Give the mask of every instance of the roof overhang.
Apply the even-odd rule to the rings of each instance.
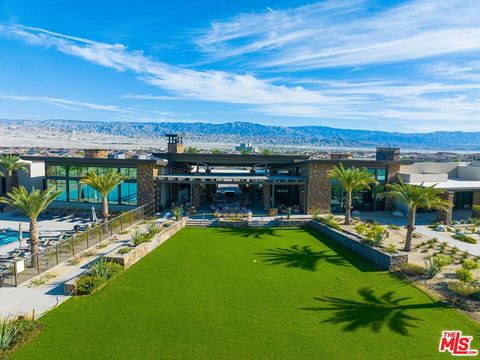
[[[305,184],[307,178],[289,175],[260,175],[240,173],[234,174],[230,173],[224,174],[217,173],[209,174],[178,174],[160,175],[156,177],[159,182],[170,183],[181,183],[192,184],[196,183],[209,184],[260,184],[269,183],[267,184],[289,185]]]

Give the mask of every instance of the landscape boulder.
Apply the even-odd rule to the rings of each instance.
[[[447,228],[444,225],[440,225],[436,227],[435,230],[439,232],[447,232]]]

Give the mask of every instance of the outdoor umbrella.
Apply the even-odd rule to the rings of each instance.
[[[25,240],[23,238],[22,223],[19,223],[19,227],[18,240],[20,248],[21,250],[22,246],[22,242]]]
[[[90,217],[90,221],[93,223],[97,222],[98,220],[96,213],[95,207],[92,206],[91,211]]]

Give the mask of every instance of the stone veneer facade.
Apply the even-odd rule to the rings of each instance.
[[[159,204],[159,200],[158,187],[155,179],[159,173],[159,166],[152,164],[137,164],[137,197],[139,206],[149,203],[153,200],[155,204],[155,209],[158,209]]]
[[[397,181],[398,181],[398,177],[400,173],[400,165],[398,164],[392,164],[387,167],[387,183],[393,183]],[[396,200],[387,196],[385,200],[385,210],[390,211],[394,210],[396,206]]]
[[[450,204],[450,208],[449,208],[445,210],[438,210],[437,213],[437,221],[447,225],[450,225],[452,221],[452,215],[454,203],[454,192],[452,191],[447,191],[443,193],[441,197],[445,200],[447,200]]]
[[[270,207],[270,192],[271,192],[270,188],[270,184],[265,183],[263,184],[262,193],[262,197],[264,209],[269,209]]]
[[[300,168],[300,175],[306,177],[307,177],[307,186],[306,195],[301,192],[300,196],[301,196],[300,200],[303,204],[303,206],[308,214],[312,214],[313,212],[324,213],[330,213],[331,193],[331,180],[329,176],[329,172],[333,166],[332,164],[320,164],[310,163]],[[306,204],[304,200],[306,196]]]
[[[109,153],[108,150],[102,149],[85,149],[85,153],[84,157],[87,158],[107,158]]]

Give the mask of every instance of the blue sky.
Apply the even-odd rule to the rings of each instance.
[[[117,121],[198,121],[215,122],[246,121],[274,125],[321,125],[345,128],[386,130],[391,131],[480,130],[480,0],[375,1],[371,0],[285,1],[96,1],[0,0],[0,118],[52,118]]]

